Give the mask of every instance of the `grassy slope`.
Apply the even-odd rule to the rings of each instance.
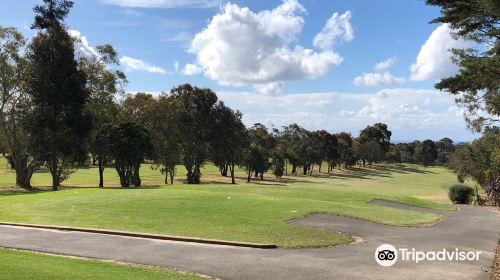
[[[277,181],[270,178],[263,184],[247,184],[240,181],[240,185],[223,184],[228,181],[219,177],[210,165],[205,171],[204,179],[213,183],[196,186],[185,185],[179,182],[173,186],[140,189],[96,188],[75,188],[53,193],[47,192],[25,195],[20,192],[2,192],[7,195],[0,196],[0,220],[32,223],[115,229],[253,242],[274,243],[282,247],[312,247],[342,244],[351,241],[347,236],[330,231],[289,225],[284,221],[316,212],[326,212],[399,226],[423,224],[439,220],[439,215],[409,211],[367,204],[372,198],[383,198],[420,206],[444,209],[453,209],[451,205],[422,200],[416,197],[428,198],[438,202],[446,200],[447,187],[456,181],[453,175],[441,168],[420,169],[413,167],[389,167],[338,172],[336,176],[290,177]],[[66,184],[79,185],[95,181],[96,169],[85,169],[76,172]],[[160,185],[163,179],[160,173],[145,166],[142,170],[145,183]],[[39,184],[49,184],[48,174],[37,174],[34,181]],[[116,184],[116,175],[110,175],[115,171],[108,169],[110,184]],[[5,173],[0,180],[7,185]]]
[[[77,280],[82,279],[104,280],[145,279],[193,280],[206,279],[196,275],[180,273],[175,271],[157,268],[151,268],[139,266],[125,265],[104,262],[70,258],[27,252],[4,249],[0,249],[0,273],[2,279],[17,280],[67,279]]]

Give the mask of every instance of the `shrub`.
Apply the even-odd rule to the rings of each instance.
[[[463,204],[468,204],[472,195],[474,194],[474,190],[470,187],[462,184],[457,184],[450,187],[448,195],[450,200],[455,203],[456,202]]]

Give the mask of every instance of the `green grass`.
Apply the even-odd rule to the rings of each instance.
[[[279,180],[269,177],[263,182],[257,180],[250,185],[239,179],[239,185],[226,184],[228,179],[220,177],[213,166],[206,166],[203,179],[211,184],[186,185],[179,181],[172,185],[162,186],[163,176],[146,165],[141,169],[143,181],[156,187],[133,189],[107,188],[70,188],[57,192],[40,192],[27,194],[7,186],[0,193],[0,220],[4,221],[112,229],[262,243],[271,243],[287,248],[328,246],[349,243],[352,238],[336,232],[287,224],[286,221],[316,212],[330,213],[398,226],[412,226],[432,223],[442,218],[438,215],[379,206],[366,203],[375,198],[386,199],[423,207],[452,210],[453,206],[447,202],[447,187],[456,182],[455,176],[442,168],[420,168],[416,166],[381,166],[371,169],[359,169],[348,171],[335,171],[335,175],[322,174],[313,176],[289,176]],[[71,186],[95,186],[97,174],[95,167],[77,171],[64,185]],[[37,173],[34,179],[35,184],[48,185],[51,179],[47,173]],[[117,185],[117,179],[113,169],[108,169],[106,178],[109,185]],[[6,171],[0,175],[0,183],[11,187],[13,179],[3,178],[13,175]],[[183,174],[179,174],[178,179],[184,179]],[[239,173],[242,180],[245,174]]]
[[[117,280],[132,279],[136,280],[145,279],[194,280],[207,279],[197,275],[182,273],[170,270],[140,266],[127,265],[98,261],[71,258],[35,253],[5,249],[0,249],[0,273],[2,279],[17,280],[39,280],[60,279],[85,280],[89,279],[98,280]]]

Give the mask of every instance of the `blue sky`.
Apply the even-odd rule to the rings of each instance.
[[[82,48],[92,48],[99,44],[110,43],[116,48],[122,59],[122,66],[129,79],[128,91],[162,92],[185,82],[214,89],[227,104],[242,111],[247,125],[258,122],[277,127],[294,122],[311,129],[325,128],[330,131],[348,131],[355,135],[366,125],[381,121],[389,124],[395,140],[436,139],[447,136],[459,141],[470,140],[476,136],[466,130],[460,109],[455,106],[452,96],[434,90],[433,85],[436,80],[454,73],[457,69],[449,60],[448,48],[468,46],[469,42],[452,40],[448,26],[428,23],[439,14],[439,10],[425,5],[423,0],[379,0],[375,1],[353,0],[291,0],[245,1],[191,0],[78,0],[67,21],[67,26],[82,38]],[[32,6],[42,1],[32,0],[17,1],[0,0],[0,25],[16,27],[30,38],[34,33],[29,27],[33,18]]]

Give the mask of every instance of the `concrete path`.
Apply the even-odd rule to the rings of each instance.
[[[0,246],[66,255],[78,256],[159,266],[204,274],[224,279],[397,279],[487,279],[490,266],[493,261],[494,253],[500,230],[500,212],[491,209],[462,206],[462,211],[437,211],[448,218],[429,228],[403,228],[383,225],[337,216],[322,214],[314,214],[293,222],[297,225],[319,227],[350,233],[363,238],[363,242],[359,244],[332,248],[308,249],[261,249],[241,248],[145,239],[94,234],[0,226]],[[381,267],[374,260],[375,249],[384,242],[399,247],[415,248],[422,251],[447,249],[452,250],[480,250],[482,253],[478,262],[424,262],[417,264],[409,262],[397,262],[393,267]],[[437,212],[433,210],[423,209],[382,201],[372,202],[387,207],[407,208],[413,210]]]

